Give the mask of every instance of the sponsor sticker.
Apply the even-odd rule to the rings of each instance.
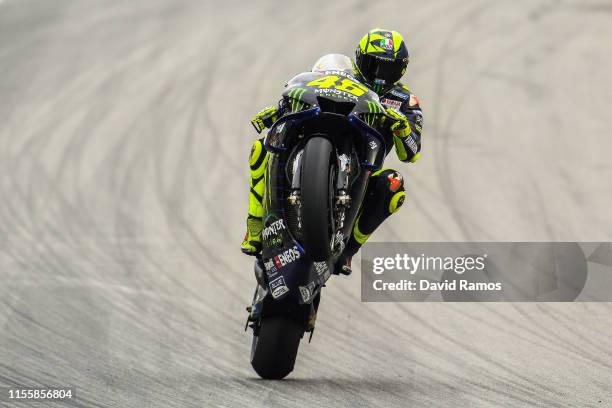
[[[265,228],[263,229],[262,233],[262,237],[264,240],[268,240],[279,233],[281,231],[286,229],[283,218],[278,220],[273,222]]]
[[[263,239],[263,244],[264,242],[265,246],[269,248],[274,247],[278,247],[282,246],[283,241],[281,236],[277,235],[275,235],[267,239]]]
[[[393,40],[390,38],[385,38],[380,40],[380,47],[386,50],[393,50]]]
[[[308,288],[303,286],[300,286],[299,289],[303,302],[307,303],[310,298],[310,292]]]
[[[402,102],[400,101],[385,98],[381,100],[381,103],[386,107],[394,108],[395,109],[399,110],[401,106]]]
[[[397,173],[393,173],[388,175],[389,185],[390,191],[393,192],[397,192],[400,187],[402,183],[402,178],[401,174]]]
[[[421,127],[422,127],[423,123],[423,119],[422,112],[420,111],[416,111],[415,109],[414,113],[416,114],[416,124]]]
[[[325,75],[336,75],[349,78],[355,80],[355,78],[347,72],[338,70],[327,70],[322,73]]]
[[[264,262],[264,266],[268,275],[268,276],[272,276],[276,274],[278,271],[273,259],[268,259],[268,260]]]
[[[317,278],[318,283],[322,286],[325,286],[326,281],[330,278],[331,274],[331,270],[327,269],[321,273]]]
[[[272,295],[275,299],[288,292],[289,288],[287,287],[283,276],[281,276],[269,282],[269,287],[271,291]]]
[[[378,144],[372,140],[369,143],[370,148],[373,150],[377,148],[378,146]]]
[[[315,269],[317,274],[320,275],[329,269],[328,268],[327,264],[325,261],[321,261],[319,262],[314,262]]]
[[[309,285],[303,286],[299,286],[299,288],[300,294],[304,303],[307,303],[311,301],[313,297],[315,289],[315,282],[313,281],[308,284]]]
[[[285,266],[291,263],[300,258],[301,255],[296,245],[294,247],[287,250],[273,257],[274,262],[277,268],[280,269]]]
[[[337,231],[337,233],[333,236],[332,237],[330,244],[331,249],[334,250],[335,247],[338,247],[338,251],[342,251],[344,248],[344,236],[341,231]]]
[[[407,142],[408,146],[414,155],[415,154],[418,152],[418,146],[416,142],[411,138],[413,137],[408,137],[405,139]]]
[[[324,96],[331,96],[340,98],[345,100],[358,101],[358,97],[347,92],[341,90],[335,89],[325,89],[321,88],[315,90],[316,95],[317,94],[321,94]]]
[[[392,89],[389,93],[403,100],[405,100],[409,98],[409,95],[406,94],[398,91],[394,89]]]

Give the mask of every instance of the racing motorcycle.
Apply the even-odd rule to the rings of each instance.
[[[245,329],[253,328],[251,363],[258,375],[265,379],[282,379],[293,370],[300,341],[307,332],[312,339],[322,289],[330,277],[352,231],[371,173],[382,166],[387,149],[383,137],[375,128],[386,116],[377,95],[354,77],[350,58],[339,54],[331,54],[320,58],[312,71],[295,76],[286,86],[282,96],[293,112],[282,116],[270,129],[265,139],[265,148],[270,153],[266,167],[262,243],[262,254],[254,261],[257,286]]]

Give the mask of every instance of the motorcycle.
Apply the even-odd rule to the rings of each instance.
[[[334,267],[350,236],[362,202],[370,173],[381,168],[387,151],[384,138],[376,129],[386,115],[377,95],[354,77],[349,57],[333,54],[320,59],[313,70],[294,77],[286,86],[282,96],[293,112],[282,116],[269,130],[264,145],[269,154],[265,175],[264,211],[261,255],[257,257],[254,268],[257,285],[245,329],[252,327],[251,365],[259,376],[265,379],[282,379],[293,370],[300,342],[305,333],[313,334],[322,289],[334,271]]]

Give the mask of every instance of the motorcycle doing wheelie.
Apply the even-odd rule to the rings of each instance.
[[[312,71],[298,75],[287,84],[283,97],[292,112],[281,117],[270,129],[265,140],[265,148],[270,153],[266,167],[262,243],[262,253],[255,263],[257,286],[247,322],[253,330],[251,364],[259,376],[266,379],[282,379],[293,370],[300,341],[305,332],[313,333],[322,288],[331,275],[351,233],[363,199],[370,174],[381,167],[386,153],[384,138],[375,128],[386,117],[377,95],[354,77],[349,57],[333,54],[321,58]]]

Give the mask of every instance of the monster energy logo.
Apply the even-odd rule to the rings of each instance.
[[[368,125],[372,126],[374,123],[378,113],[382,112],[380,108],[375,102],[371,101],[366,101],[368,106],[369,113],[365,115],[365,120]]]
[[[297,88],[289,92],[288,96],[290,97],[291,101],[291,111],[294,112],[300,111],[305,105],[301,100],[301,99],[303,95],[306,91],[306,89],[301,88]]]
[[[372,101],[367,101],[368,107],[370,113],[380,113],[381,111],[380,107],[374,102]]]

